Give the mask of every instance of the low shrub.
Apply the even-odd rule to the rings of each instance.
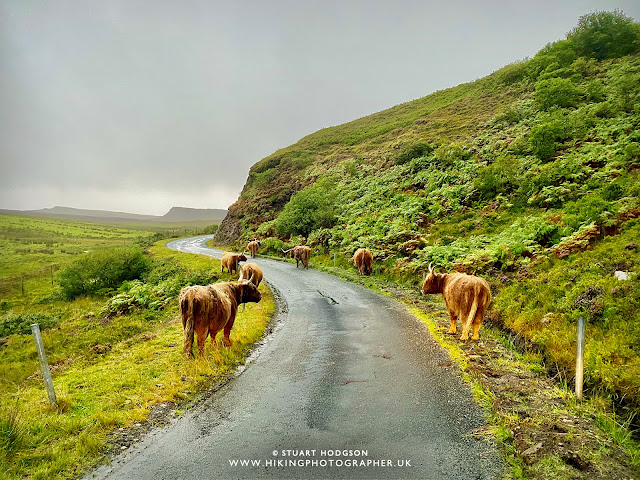
[[[64,268],[59,274],[60,285],[64,296],[68,299],[73,299],[82,295],[93,295],[117,288],[123,281],[137,279],[150,270],[151,266],[149,258],[145,256],[143,250],[138,247],[121,247],[112,249],[86,253]]]
[[[39,324],[41,330],[54,327],[54,326],[58,325],[60,318],[38,313],[15,314],[9,313],[0,318],[0,337],[4,337],[13,334],[27,335],[32,333],[31,325],[35,323]]]

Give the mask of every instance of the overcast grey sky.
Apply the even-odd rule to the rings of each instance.
[[[640,4],[637,0],[441,1],[361,1],[339,0],[246,1],[6,0],[0,1],[0,208],[33,209],[57,205],[162,215],[171,207],[226,208],[237,199],[253,163],[321,128],[340,124],[443,89],[480,78],[507,64],[532,55],[549,42],[561,39],[576,25],[579,16],[592,11],[620,9],[639,21]]]

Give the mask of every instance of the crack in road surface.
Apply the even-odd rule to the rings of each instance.
[[[318,290],[316,291],[323,297],[327,299],[328,299],[331,304],[337,304],[340,302],[338,302],[333,298],[332,297],[325,294],[322,291]]]
[[[267,340],[256,350],[244,372],[168,426],[152,432],[125,454],[87,475],[85,479],[224,479],[301,478],[489,479],[501,476],[502,468],[494,446],[473,434],[484,425],[483,415],[456,368],[441,368],[452,359],[430,336],[427,328],[401,305],[380,294],[312,269],[298,270],[290,263],[255,257],[271,287],[287,307],[281,311],[283,318]],[[205,247],[210,235],[170,242],[169,249],[220,257],[221,252]]]

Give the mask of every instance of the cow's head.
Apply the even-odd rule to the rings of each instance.
[[[439,293],[441,292],[439,278],[438,274],[434,272],[431,262],[429,265],[429,270],[423,282],[421,290],[421,294]]]
[[[240,303],[245,303],[252,302],[256,303],[260,301],[262,297],[256,286],[252,283],[253,275],[250,280],[241,280],[239,283],[239,287],[241,290]]]

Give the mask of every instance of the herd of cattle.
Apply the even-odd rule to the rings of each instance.
[[[203,355],[206,338],[210,335],[212,347],[216,345],[215,338],[218,331],[223,330],[223,343],[226,347],[232,345],[229,336],[240,304],[261,301],[261,295],[258,288],[263,278],[263,272],[257,264],[252,262],[239,265],[248,260],[244,252],[240,254],[225,252],[221,258],[221,272],[226,269],[230,273],[239,273],[238,282],[223,282],[206,286],[195,285],[186,287],[181,290],[179,298],[184,334],[184,353],[189,358],[193,358],[194,334],[197,334],[198,355]],[[462,324],[461,340],[468,341],[470,329],[474,330],[471,339],[478,340],[478,332],[483,321],[484,313],[491,301],[491,294],[488,282],[482,278],[457,272],[440,274],[435,272],[430,264],[421,289],[422,294],[442,294],[451,319],[450,334],[456,334],[458,317]],[[352,260],[360,275],[372,275],[373,256],[371,251],[365,248],[359,248],[354,254]],[[309,246],[297,246],[287,250],[281,250],[284,255],[290,254],[296,261],[296,269],[300,263],[308,270],[311,251]],[[246,245],[251,257],[255,259],[261,243],[255,240]]]

